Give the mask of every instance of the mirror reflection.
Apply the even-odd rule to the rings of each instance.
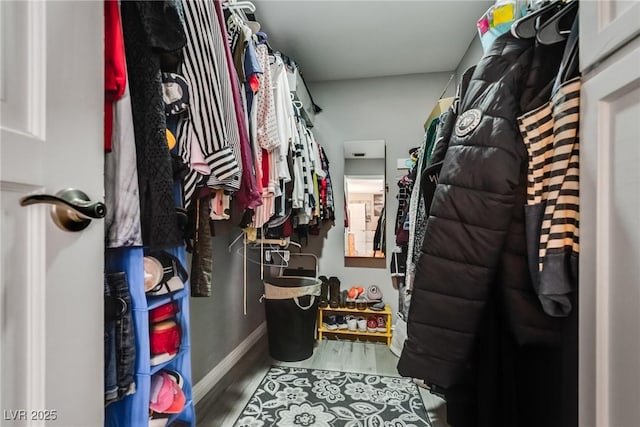
[[[345,233],[345,257],[367,257],[384,258],[383,244],[384,234],[384,209],[385,203],[384,194],[385,190],[384,175],[361,176],[357,175],[346,175],[345,180],[345,204],[346,208]]]
[[[386,191],[385,170],[385,140],[358,140],[344,142],[344,174],[345,218],[344,249],[345,263],[348,259],[353,260],[345,265],[363,267],[379,267],[377,260],[385,261],[385,195]],[[375,264],[367,263],[366,259],[375,260]],[[379,265],[384,269],[384,261]]]

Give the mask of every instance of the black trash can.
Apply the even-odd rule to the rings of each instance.
[[[265,305],[269,350],[271,357],[277,360],[290,362],[303,360],[312,356],[315,339],[315,328],[321,285],[321,281],[315,278],[282,276],[265,280]]]

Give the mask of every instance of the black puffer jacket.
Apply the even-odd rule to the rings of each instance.
[[[488,307],[498,311],[502,323],[519,345],[555,345],[559,342],[561,322],[545,315],[531,284],[527,267],[524,210],[526,195],[527,153],[515,119],[529,108],[534,98],[540,94],[537,86],[555,72],[552,58],[546,65],[535,60],[533,41],[516,39],[507,34],[498,39],[476,67],[459,106],[459,112],[448,146],[431,206],[420,260],[418,264],[408,320],[408,337],[397,369],[402,375],[414,377],[445,388],[455,386],[467,372]]]

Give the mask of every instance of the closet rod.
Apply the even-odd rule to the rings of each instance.
[[[455,75],[455,73],[452,73],[449,80],[448,81],[442,93],[438,99],[440,99],[439,100],[443,98],[454,77]]]

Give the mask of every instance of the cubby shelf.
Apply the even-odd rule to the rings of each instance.
[[[392,313],[389,305],[385,305],[384,310],[374,310],[368,309],[360,310],[356,308],[348,308],[342,307],[338,308],[324,307],[320,307],[318,310],[318,318],[317,322],[318,340],[322,340],[322,336],[325,334],[371,337],[385,338],[388,347],[391,343],[391,317]],[[323,327],[323,322],[324,316],[328,313],[351,314],[355,316],[359,316],[366,317],[370,315],[380,315],[385,317],[386,325],[386,332],[355,331],[344,329],[335,329],[333,330]]]

